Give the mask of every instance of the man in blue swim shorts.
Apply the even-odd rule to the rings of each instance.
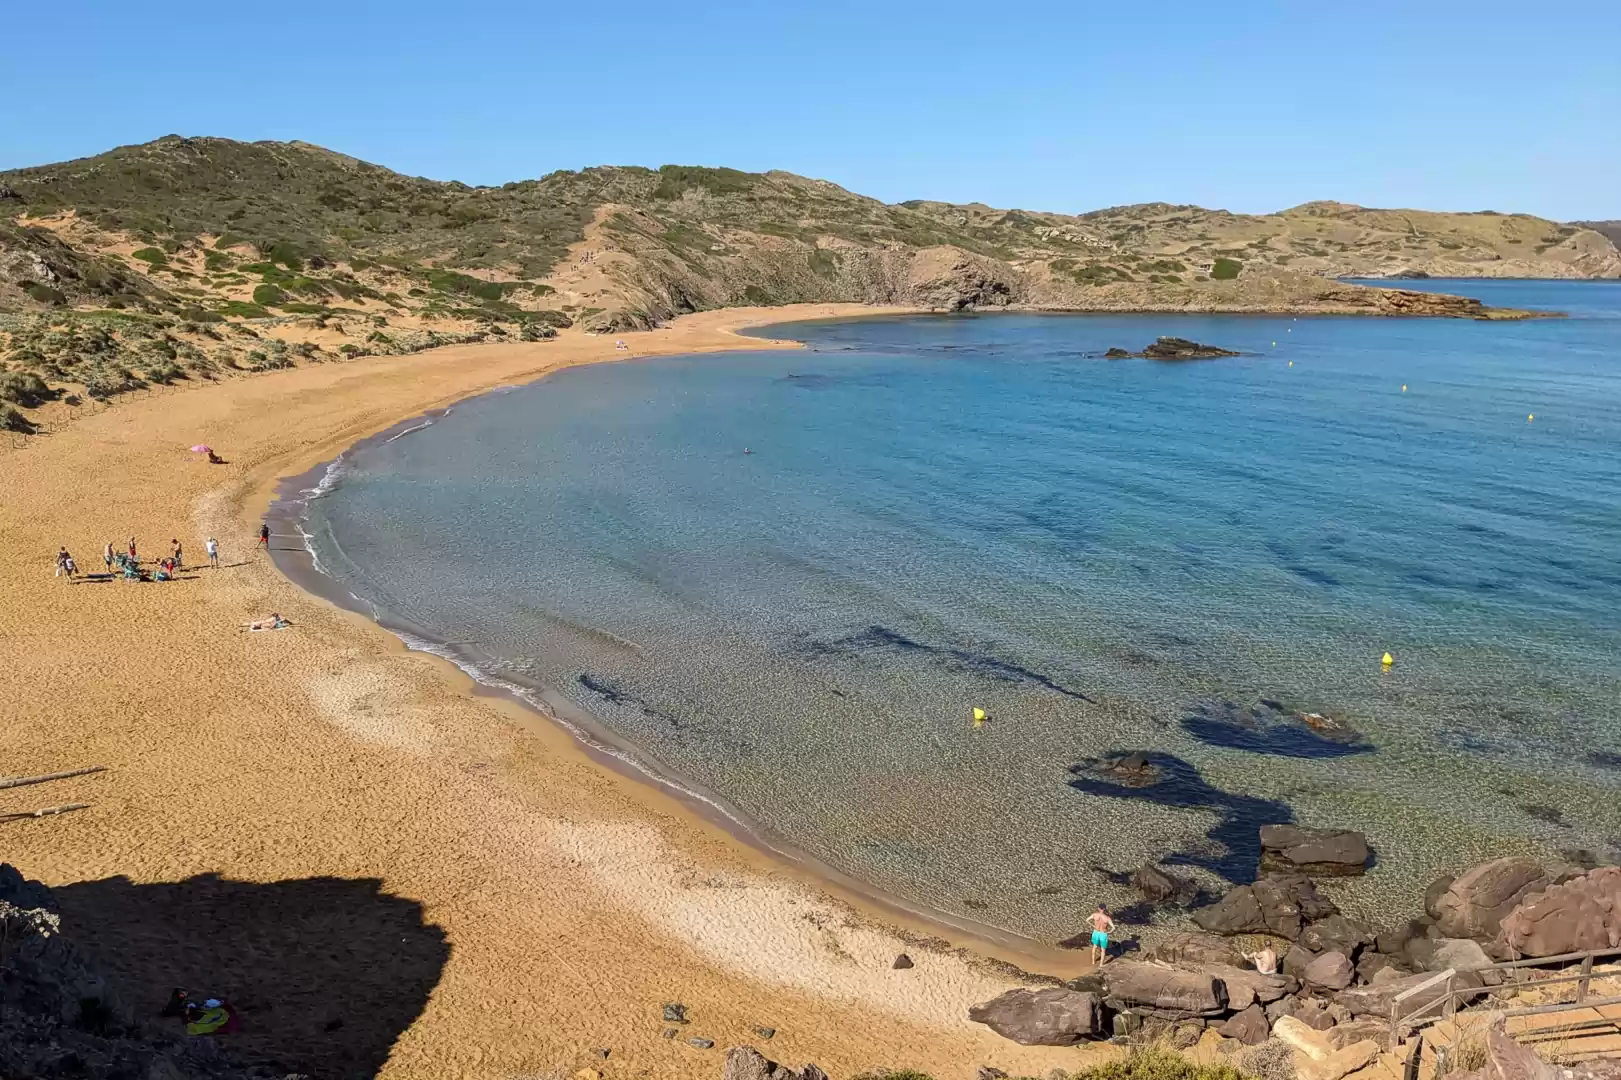
[[[1100,967],[1107,961],[1109,942],[1109,934],[1114,930],[1114,924],[1105,907],[1100,904],[1092,915],[1087,920],[1092,929],[1091,936],[1091,944],[1094,962]]]

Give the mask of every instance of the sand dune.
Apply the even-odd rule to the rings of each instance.
[[[328,1072],[373,1068],[397,1077],[565,1076],[589,1065],[609,1077],[718,1077],[724,1047],[751,1040],[757,1024],[778,1029],[768,1053],[794,1065],[813,1059],[840,1077],[880,1065],[917,1066],[943,1078],[969,1076],[982,1062],[1032,1074],[1080,1064],[1082,1050],[1021,1049],[966,1021],[966,1006],[1012,984],[995,967],[905,944],[881,924],[732,841],[660,794],[587,760],[562,733],[500,700],[471,695],[469,681],[438,659],[407,651],[380,629],[295,589],[251,543],[275,479],[309,467],[352,441],[432,406],[564,366],[622,357],[611,339],[569,333],[550,343],[469,348],[307,367],[223,384],[159,390],[0,453],[0,658],[7,676],[0,707],[0,773],[19,775],[101,763],[110,772],[1,794],[0,811],[81,800],[93,808],[52,820],[0,824],[0,856],[50,884],[71,887],[70,923],[142,1011],[154,1016],[173,984],[228,994],[244,1007],[244,1045]],[[135,534],[146,559],[166,553],[172,536],[200,563],[206,535],[219,536],[225,565],[164,585],[53,579],[52,555],[65,544],[83,568],[100,570],[100,546]],[[632,338],[634,354],[766,345],[731,333],[746,323],[850,312],[827,306],[708,312]],[[378,892],[404,928],[397,954],[376,931]],[[294,623],[283,632],[248,634],[238,625],[274,609]],[[666,1040],[660,1005],[684,1002],[694,1021]],[[211,468],[185,449],[204,439],[229,461]],[[889,969],[902,948],[919,961],[911,972]],[[356,890],[318,883],[329,878],[377,885]],[[687,1045],[689,1035],[715,1040],[712,1051]]]

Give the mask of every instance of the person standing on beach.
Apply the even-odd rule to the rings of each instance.
[[[114,551],[112,543],[110,541],[106,543],[103,554],[106,571],[110,574],[112,570],[114,558]]]
[[[1094,963],[1101,967],[1107,960],[1110,934],[1114,928],[1114,922],[1101,903],[1087,921],[1091,928],[1091,944]]]
[[[217,539],[211,536],[206,540],[205,547],[209,564],[211,568],[217,569],[219,564],[218,544]]]
[[[127,552],[129,558],[132,563],[137,562],[137,550],[136,537],[132,536],[128,539]]]
[[[54,576],[60,577],[66,574],[71,578],[71,571],[68,569],[71,562],[71,558],[66,548],[62,547],[56,557],[56,570]]]
[[[269,547],[270,530],[267,522],[262,522],[259,534],[259,546],[264,547],[268,553]]]
[[[175,567],[177,568],[183,565],[183,554],[181,542],[177,539],[172,539],[172,557]]]

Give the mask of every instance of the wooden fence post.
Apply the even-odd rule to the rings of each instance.
[[[1593,964],[1593,957],[1590,952],[1583,960],[1580,969],[1581,977],[1577,984],[1576,999],[1578,1003],[1585,1001],[1588,993],[1590,980]]]

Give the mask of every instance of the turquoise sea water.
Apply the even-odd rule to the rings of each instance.
[[[1505,849],[1621,856],[1621,286],[1613,283],[1429,282],[1494,303],[1565,310],[1571,318],[1504,324],[1443,320],[1143,315],[928,317],[801,324],[769,332],[810,342],[810,350],[678,357],[593,366],[463,403],[430,425],[349,451],[304,526],[324,570],[380,611],[447,642],[472,643],[487,675],[557,689],[662,766],[717,795],[764,832],[908,902],[1052,941],[1075,932],[1083,905],[1130,901],[1117,876],[1151,858],[1179,864],[1213,888],[1254,872],[1254,827],[1267,819],[1363,828],[1379,852],[1376,868],[1341,894],[1352,910],[1410,909],[1428,877]],[[1240,359],[1177,363],[1093,359],[1108,346],[1139,348],[1166,333],[1245,351]],[[1164,781],[1123,790],[1084,763],[1135,749],[1150,753]]]

